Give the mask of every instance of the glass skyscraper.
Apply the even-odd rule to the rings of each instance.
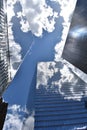
[[[73,65],[78,68],[82,71],[87,74],[87,7],[86,9],[87,5],[87,1],[85,0],[78,0],[76,6],[72,19],[70,28],[66,41],[63,52],[62,57],[63,55],[63,58]]]
[[[9,81],[9,47],[8,38],[7,23],[7,16],[5,11],[6,9],[6,0],[0,0],[0,97],[7,86]]]

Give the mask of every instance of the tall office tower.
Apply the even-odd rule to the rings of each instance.
[[[0,0],[0,97],[7,86],[9,81],[9,78],[8,68],[9,64],[9,57],[8,59],[9,55],[8,56],[9,53],[9,47],[8,40],[7,25],[7,16],[5,12],[6,8],[6,0]]]
[[[75,66],[81,70],[85,73],[87,74],[87,7],[86,9],[87,5],[87,0],[77,0],[76,8],[75,9],[72,19],[70,28],[66,41],[62,56],[62,57]]]
[[[30,88],[27,102],[26,106],[27,108],[27,114],[24,116],[27,118],[23,124],[23,126],[22,130],[68,130],[87,130],[87,84],[71,71],[71,69],[69,69],[62,59],[59,59],[59,62],[39,62],[37,65],[37,76],[34,75],[36,75],[36,71],[35,71]],[[15,91],[15,95],[16,97],[16,93]]]
[[[34,96],[35,106],[34,104],[35,109],[32,110],[35,110],[34,121],[34,130],[76,130],[78,129],[87,130],[87,109],[85,99],[84,97],[87,97],[86,93],[85,95],[87,84],[75,75],[66,65],[62,60],[61,58],[58,63],[52,62],[39,62],[37,66],[37,83],[35,92]],[[82,95],[81,93],[83,93],[83,97]]]
[[[1,97],[8,84],[9,80],[9,71],[8,73],[9,65],[9,57],[8,59],[9,55],[8,56],[9,52],[8,39],[7,23],[7,16],[5,12],[6,8],[6,0],[0,0],[0,130],[4,129],[3,128],[4,123],[7,110],[8,103],[3,102]]]

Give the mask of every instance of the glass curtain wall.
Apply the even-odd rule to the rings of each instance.
[[[9,47],[8,38],[7,23],[7,15],[5,11],[6,9],[6,0],[0,0],[0,96],[1,96],[3,92],[6,88],[9,82]]]

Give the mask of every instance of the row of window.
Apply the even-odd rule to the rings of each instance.
[[[3,92],[6,88],[8,84],[9,77],[8,72],[8,51],[7,36],[7,26],[6,28],[7,22],[6,24],[7,20],[5,19],[5,15],[3,7],[4,8],[3,2],[5,1],[1,0],[0,1],[0,96],[1,96]]]

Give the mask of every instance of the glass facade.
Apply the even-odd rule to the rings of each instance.
[[[87,5],[87,0],[78,0],[76,6],[72,19],[70,28],[66,41],[63,52],[62,57],[70,63],[81,70],[82,71],[87,74],[87,7],[86,9]],[[84,76],[79,76],[82,77]]]
[[[9,52],[9,49],[8,38],[7,23],[7,16],[5,11],[6,7],[6,0],[0,0],[0,97],[7,86],[9,81],[9,72],[8,74],[9,66],[9,54],[8,56]]]

